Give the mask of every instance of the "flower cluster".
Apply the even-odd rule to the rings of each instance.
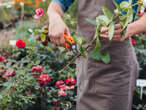
[[[37,72],[36,77],[38,73],[39,77],[38,75],[38,81],[40,85],[48,85],[48,84],[51,80],[51,78],[47,75],[49,74],[43,73],[43,67],[41,66],[35,66],[33,67],[32,68],[32,72],[36,72],[36,74]],[[33,73],[31,74],[35,76],[35,74]]]
[[[58,94],[61,96],[67,96],[66,90],[74,89],[74,85],[76,84],[76,80],[73,78],[67,78],[64,83],[62,80],[57,81],[56,83],[56,87],[59,89]]]

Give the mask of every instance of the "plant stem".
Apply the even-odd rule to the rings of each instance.
[[[63,72],[69,65],[73,63],[73,61],[74,61],[79,57],[81,56],[81,53],[77,53],[76,55],[72,57],[69,63],[63,67],[64,68],[60,70],[59,73]],[[91,45],[92,47],[92,45],[96,39],[94,39],[90,42],[89,43],[85,49],[84,53],[85,52],[88,52],[88,49]],[[95,35],[96,35],[96,34],[95,33]]]

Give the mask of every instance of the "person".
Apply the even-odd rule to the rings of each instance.
[[[141,18],[129,24],[128,25],[124,38],[121,33],[123,27],[119,24],[116,24],[115,32],[112,41],[106,40],[108,36],[107,31],[108,33],[108,27],[102,27],[100,35],[102,46],[102,51],[109,51],[111,58],[110,64],[105,64],[102,62],[92,59],[88,53],[86,58],[78,58],[76,64],[77,62],[77,82],[78,86],[77,97],[77,102],[76,109],[79,110],[131,110],[132,106],[132,99],[134,87],[138,76],[138,65],[134,49],[130,41],[131,37],[132,37],[136,34],[144,32],[146,28],[146,13]],[[91,24],[86,21],[86,18],[95,19],[98,15],[102,14],[101,6],[105,6],[113,11],[115,7],[112,0],[78,0],[77,7],[77,15],[78,23],[77,28],[79,33],[83,34],[85,38],[88,42],[92,39],[95,33],[95,27]],[[63,14],[74,1],[75,0],[52,0],[48,8],[49,28],[49,35],[52,42],[58,45],[64,45],[65,40],[64,39],[64,34],[70,35],[69,29],[62,19]],[[117,3],[120,3],[126,0],[116,0]],[[134,7],[134,11],[135,13],[138,7]],[[125,40],[120,40],[123,39]]]

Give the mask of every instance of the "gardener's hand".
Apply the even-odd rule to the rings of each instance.
[[[63,11],[61,7],[58,3],[54,2],[51,2],[48,8],[48,12],[49,24],[49,36],[51,41],[57,45],[61,45],[64,46],[65,44],[64,34],[69,35],[70,37],[70,33],[68,28],[64,22],[61,16],[63,16]]]
[[[55,13],[52,15],[53,16],[49,18],[49,36],[51,41],[57,45],[62,45],[63,47],[65,42],[64,35],[64,34],[69,35],[70,35],[69,29],[68,28],[64,22],[59,14]]]
[[[121,41],[119,42],[123,41],[122,30],[122,25],[120,24],[116,24],[113,38],[112,37],[112,41]],[[108,27],[102,27],[100,33],[100,37],[106,40],[109,40],[109,36],[107,35],[109,35],[108,31]]]

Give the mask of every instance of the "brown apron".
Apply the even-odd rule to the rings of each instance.
[[[96,60],[92,59],[89,54],[87,54],[88,58],[79,58],[76,63],[77,63],[77,75],[78,87],[77,106],[77,110],[131,110],[132,102],[133,91],[136,79],[138,75],[138,64],[137,62],[135,53],[131,43],[130,44],[130,39],[127,39],[127,40],[121,43],[122,42],[113,42],[102,40],[101,39],[102,45],[102,50],[104,51],[108,50],[110,52],[111,60],[110,64],[105,64]],[[87,41],[89,41],[93,38],[95,31],[95,27],[91,24],[89,23],[85,20],[86,18],[95,19],[96,16],[102,14],[101,7],[103,5],[113,10],[114,6],[112,2],[114,0],[78,0],[78,32],[83,34],[85,37]]]

